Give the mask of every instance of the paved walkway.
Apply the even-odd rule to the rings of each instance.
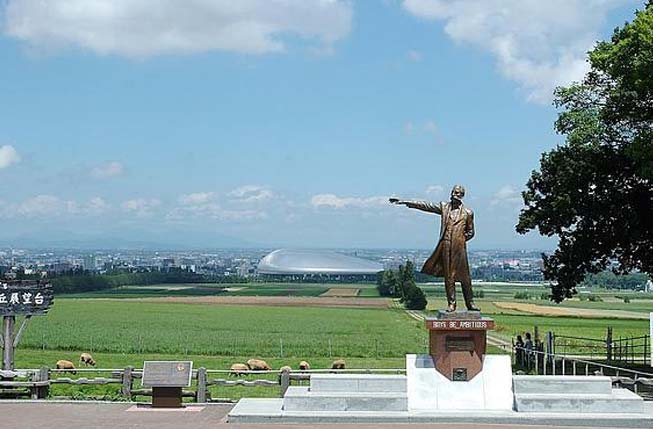
[[[129,403],[65,402],[0,401],[0,427],[6,428],[54,429],[58,428],[75,429],[118,429],[127,428],[134,429],[147,428],[166,429],[170,428],[217,429],[263,428],[274,429],[285,427],[291,428],[334,429],[380,429],[400,427],[415,428],[490,429],[514,428],[518,427],[532,429],[559,429],[555,426],[530,425],[526,426],[486,424],[366,424],[357,425],[347,424],[297,425],[247,424],[229,424],[225,422],[225,417],[233,405],[228,404],[192,405],[182,410],[154,410],[146,406],[139,406]]]

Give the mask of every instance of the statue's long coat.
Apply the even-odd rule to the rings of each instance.
[[[451,206],[449,202],[432,203],[417,201],[410,201],[406,206],[441,215],[441,225],[439,241],[434,251],[422,267],[421,272],[439,277],[443,277],[448,273],[453,280],[462,282],[471,280],[466,248],[466,242],[474,236],[474,215],[472,210],[461,205],[457,218],[451,214]],[[444,255],[445,247],[443,241],[447,228],[451,228],[450,258],[448,267],[444,267],[445,261]]]

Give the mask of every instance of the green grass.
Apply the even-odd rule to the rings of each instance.
[[[497,326],[496,332],[506,338],[514,337],[518,334],[534,331],[534,326],[538,326],[539,332],[542,339],[547,331],[552,331],[559,335],[563,335],[592,338],[605,338],[607,327],[611,326],[613,330],[613,338],[647,335],[649,324],[648,320],[605,319],[595,318],[554,317],[527,315],[517,315],[497,314],[493,316]]]
[[[74,294],[65,294],[57,295],[57,299],[82,298],[131,298],[173,296],[209,296],[213,295],[228,296],[318,296],[332,288],[354,288],[361,289],[361,296],[372,297],[378,296],[375,285],[367,283],[357,284],[300,283],[256,282],[254,283],[224,283],[174,284],[138,285],[128,285],[112,289]],[[226,288],[232,288],[228,292]]]
[[[314,356],[325,357],[329,354],[352,357],[398,357],[422,348],[426,335],[421,324],[409,318],[404,312],[381,309],[359,309],[235,306],[157,303],[78,299],[57,300],[49,315],[33,318],[21,341],[21,348],[69,350],[91,350],[112,353],[155,353],[233,356],[279,356],[283,342],[284,356]]]
[[[314,368],[327,368],[333,359],[343,357],[351,368],[382,367],[404,368],[406,353],[422,353],[426,351],[427,333],[422,323],[411,319],[402,310],[241,306],[94,300],[86,298],[214,295],[283,296],[317,296],[331,288],[358,288],[362,297],[379,296],[373,284],[252,283],[248,284],[210,284],[129,286],[113,290],[78,295],[80,299],[60,294],[49,314],[32,318],[17,351],[15,363],[18,368],[53,366],[58,358],[78,362],[80,352],[91,351],[102,368],[141,367],[144,360],[193,360],[196,368],[202,366],[212,369],[228,369],[233,362],[243,362],[252,357],[264,358],[275,368],[285,365],[296,367],[299,360],[308,359]],[[494,318],[497,325],[495,333],[507,339],[531,331],[536,324],[542,338],[548,330],[563,335],[604,338],[607,326],[612,326],[614,338],[648,334],[648,320],[594,319],[538,316],[497,308],[492,301],[514,301],[514,292],[526,290],[537,299],[547,288],[485,284],[473,288],[484,291],[484,297],[475,299],[485,313]],[[591,291],[605,298],[606,302],[566,301],[562,306],[571,307],[650,311],[649,303],[641,295],[629,294],[632,300],[628,305],[613,298],[622,291]],[[116,398],[119,386],[96,386],[78,387],[57,385],[52,390],[53,396],[82,394],[110,398]],[[277,388],[212,388],[213,397],[278,396]],[[444,286],[425,285],[430,309],[445,308]],[[547,301],[535,299],[524,302],[545,305],[556,305]],[[243,289],[220,293],[222,287]],[[489,353],[501,353],[499,349],[489,346]],[[169,290],[169,287],[191,287],[181,290]],[[224,378],[212,374],[210,378]]]

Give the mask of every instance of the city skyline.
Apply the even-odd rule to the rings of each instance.
[[[433,248],[438,237],[439,218],[388,205],[388,196],[444,201],[454,183],[467,186],[466,204],[475,210],[477,233],[469,249],[553,249],[557,240],[514,233],[523,188],[542,153],[563,141],[552,130],[557,111],[550,105],[552,88],[580,79],[586,69],[585,52],[630,17],[642,1],[598,1],[590,7],[582,1],[532,2],[458,1],[422,0],[365,2],[333,1],[278,2],[250,0],[233,9],[220,2],[180,6],[168,1],[153,14],[149,1],[76,3],[74,8],[52,0],[46,8],[32,0],[0,1],[0,95],[0,137],[1,219],[0,246],[35,247],[121,247],[147,243],[150,247]]]

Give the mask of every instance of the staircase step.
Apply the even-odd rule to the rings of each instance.
[[[311,391],[316,392],[394,392],[406,393],[406,376],[402,375],[351,374],[313,374],[310,381]]]
[[[612,390],[612,385],[610,377],[600,376],[563,376],[515,375],[513,378],[513,389],[516,394],[542,394],[553,393],[580,394],[610,394]]]
[[[407,397],[406,392],[401,393],[395,392],[315,392],[306,387],[292,386],[287,390],[283,400],[283,409],[286,411],[407,411]]]
[[[626,389],[613,389],[610,394],[559,394],[549,393],[547,394],[525,393],[515,395],[515,403],[517,411],[522,412],[541,412],[546,413],[550,412],[571,413],[641,413],[644,411],[643,404],[643,399],[634,393]]]

